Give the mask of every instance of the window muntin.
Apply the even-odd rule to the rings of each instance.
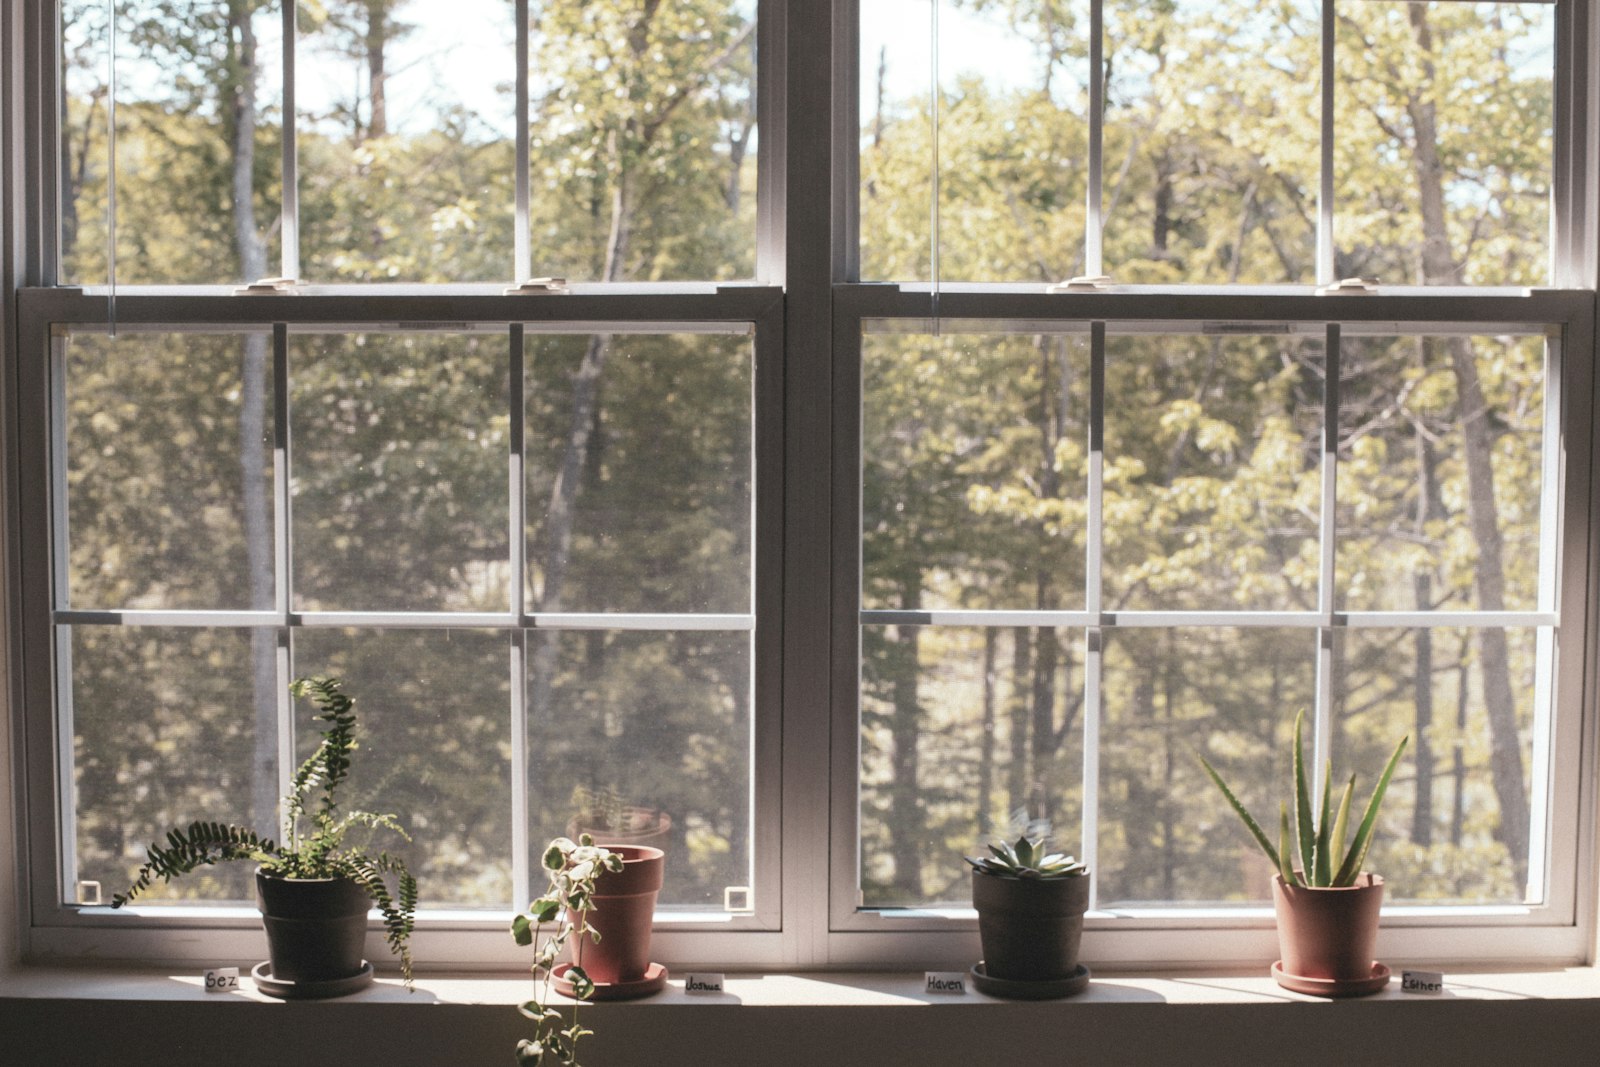
[[[1410,732],[1431,738],[1410,752],[1384,826],[1398,870],[1426,874],[1396,892],[1394,903],[1535,906],[1545,899],[1546,821],[1533,800],[1547,787],[1554,688],[1532,683],[1553,670],[1554,616],[1536,591],[1554,565],[1548,478],[1552,432],[1545,331],[1537,327],[1394,331],[1392,326],[1209,324],[1206,333],[1175,324],[1091,324],[953,324],[930,337],[912,322],[866,319],[862,339],[860,906],[937,910],[961,896],[949,873],[926,855],[976,850],[986,835],[1032,822],[1080,844],[1096,867],[1096,906],[1117,913],[1265,901],[1265,887],[1246,884],[1256,866],[1191,757],[1204,750],[1265,810],[1281,791],[1282,741],[1299,707],[1311,714],[1316,751],[1374,762],[1370,749]],[[1488,489],[1469,507],[1462,444],[1431,475],[1450,504],[1425,532],[1440,545],[1454,545],[1455,573],[1413,536],[1404,552],[1362,533],[1375,526],[1407,535],[1344,470],[1347,438],[1425,433],[1441,447],[1494,423]],[[1052,595],[1053,575],[1032,575],[1033,603],[994,605],[985,594],[1009,568],[1005,533],[988,529],[991,473],[972,458],[1071,427],[1079,439],[1027,450],[1010,503],[1011,536],[1039,539],[1020,576],[1055,565],[1070,590],[1081,572],[1088,609]],[[1334,606],[1334,564],[1381,571],[1385,596],[1439,579],[1440,599]],[[1468,587],[1508,588],[1485,570],[1483,539],[1516,543],[1512,599],[1472,600]],[[913,508],[882,500],[878,484],[931,486]],[[1388,493],[1401,498],[1424,474],[1399,457]],[[1068,490],[1058,495],[1035,468],[1041,455]],[[1427,801],[1417,818],[1417,760],[1426,761]],[[1059,357],[1088,336],[1086,368]],[[1099,745],[1074,755],[1070,742],[1086,736]],[[1058,521],[1066,508],[1083,517],[1083,526]],[[1031,409],[998,400],[1011,388]],[[1432,427],[1408,409],[1424,402]],[[1004,362],[1013,347],[1035,358]]]

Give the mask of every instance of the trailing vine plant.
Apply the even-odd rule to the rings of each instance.
[[[357,810],[341,814],[337,790],[349,775],[352,753],[356,750],[354,700],[343,692],[339,678],[296,678],[288,689],[295,698],[310,698],[319,711],[314,719],[324,724],[318,749],[300,765],[283,800],[282,845],[245,827],[201,820],[168,832],[164,843],[153,843],[130,888],[112,897],[112,908],[121,908],[149,890],[156,878],[166,883],[204,866],[240,860],[255,861],[267,876],[288,879],[348,878],[360,885],[381,913],[388,947],[399,960],[407,989],[412,988],[412,958],[409,946],[417,900],[417,882],[400,857],[345,844],[346,835],[354,828],[391,830],[409,842],[410,838],[393,814],[378,814]],[[394,877],[397,889],[391,894],[388,877]]]
[[[535,946],[535,958],[531,970],[534,980],[534,998],[518,1007],[520,1012],[535,1023],[535,1037],[520,1041],[515,1052],[520,1067],[578,1067],[577,1045],[580,1038],[593,1033],[580,1027],[577,1004],[573,1006],[571,1023],[550,1003],[558,958],[574,936],[600,941],[600,934],[588,922],[588,914],[595,909],[593,898],[596,880],[605,872],[622,872],[623,857],[595,844],[591,836],[583,833],[577,842],[562,836],[552,841],[541,858],[548,883],[546,892],[512,920],[511,934],[519,946]],[[595,985],[585,972],[574,961],[564,974],[580,1001],[591,997]]]

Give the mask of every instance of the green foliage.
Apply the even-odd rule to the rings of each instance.
[[[576,1004],[569,1026],[560,1010],[551,1006],[554,972],[561,954],[572,939],[587,936],[597,943],[601,936],[588,922],[588,914],[596,909],[593,898],[596,881],[607,871],[618,873],[623,869],[623,857],[595,844],[591,836],[583,833],[577,842],[562,836],[550,842],[540,861],[547,878],[547,891],[512,919],[511,934],[518,945],[536,949],[531,970],[534,978],[535,998],[519,1006],[519,1011],[535,1024],[535,1037],[520,1041],[516,1051],[518,1063],[527,1067],[562,1065],[577,1067],[577,1042],[593,1032],[580,1028]],[[579,1000],[589,999],[595,986],[576,961],[564,972]]]
[[[319,710],[316,718],[325,724],[318,747],[293,776],[291,792],[283,798],[283,845],[241,827],[198,821],[166,835],[166,844],[152,844],[131,886],[111,899],[113,908],[124,907],[149,889],[157,878],[165,883],[205,866],[237,860],[254,860],[268,876],[289,879],[350,879],[362,887],[382,915],[388,947],[399,959],[408,989],[412,982],[412,959],[409,946],[418,894],[416,881],[401,858],[344,843],[351,828],[385,829],[411,840],[393,815],[354,811],[339,815],[338,789],[350,773],[351,755],[356,748],[354,701],[343,690],[338,677],[295,678],[289,692],[296,698],[310,698]],[[388,883],[390,876],[397,882],[398,892],[392,895]],[[307,802],[314,797],[314,807],[307,815]]]
[[[1043,839],[1019,836],[1015,844],[988,844],[991,856],[978,858],[966,857],[966,862],[976,871],[985,875],[1025,879],[1047,880],[1085,876],[1089,873],[1086,865],[1071,856],[1059,853],[1047,853]]]
[[[1292,779],[1302,868],[1291,869],[1288,856],[1289,818],[1286,805],[1281,807],[1281,825],[1278,848],[1272,846],[1258,824],[1203,755],[1198,757],[1205,771],[1287,884],[1320,888],[1352,886],[1365,859],[1384,795],[1410,737],[1401,737],[1376,784],[1360,824],[1348,850],[1342,850],[1355,775],[1351,775],[1339,806],[1336,823],[1330,826],[1331,762],[1325,773],[1320,818],[1313,818],[1308,781],[1303,759],[1302,732],[1304,712],[1296,717],[1293,742]],[[1335,870],[1332,859],[1342,853],[1343,860]]]

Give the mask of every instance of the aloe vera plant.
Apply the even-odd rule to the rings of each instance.
[[[987,845],[992,855],[987,857],[964,857],[974,870],[994,876],[1030,879],[1053,879],[1082,876],[1088,873],[1086,865],[1070,856],[1059,853],[1047,854],[1043,840],[1022,835],[1014,844],[1001,843]]]
[[[1380,776],[1353,837],[1345,847],[1356,775],[1351,773],[1330,824],[1331,762],[1326,765],[1319,815],[1314,819],[1308,780],[1303,754],[1302,735],[1304,712],[1298,714],[1294,730],[1293,783],[1295,798],[1295,835],[1300,865],[1295,867],[1296,854],[1290,851],[1290,817],[1287,803],[1281,803],[1277,848],[1203,755],[1199,757],[1202,766],[1287,885],[1317,888],[1352,886],[1365,860],[1383,797],[1410,737],[1401,738]]]

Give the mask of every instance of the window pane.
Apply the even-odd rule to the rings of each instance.
[[[391,630],[377,631],[301,629],[294,632],[294,669],[297,674],[342,676],[346,693],[356,699],[358,751],[341,798],[341,809],[395,814],[414,839],[409,843],[386,831],[374,832],[372,846],[402,854],[418,879],[421,908],[484,908],[502,912],[511,906],[511,833],[510,640],[506,634],[474,630]],[[320,740],[312,702],[296,701],[296,748],[301,759],[311,755]]]
[[[863,458],[862,535],[863,605],[870,609],[1083,609],[1090,353],[1086,334],[978,334],[957,326],[939,335],[869,332],[862,338]]]
[[[503,0],[337,0],[301,7],[296,73],[303,275],[313,281],[459,282],[507,279],[511,276],[515,193],[515,22],[511,5]]]
[[[1098,901],[1101,908],[1172,903],[1261,903],[1270,901],[1271,866],[1199,764],[1195,754],[1204,754],[1260,825],[1276,827],[1279,802],[1292,800],[1290,762],[1295,711],[1313,707],[1317,633],[1309,630],[1221,628],[1121,630],[1106,633],[1102,739]]]
[[[1335,127],[1337,277],[1378,277],[1392,284],[1542,285],[1549,280],[1549,208],[1553,168],[1552,139],[1555,5],[1542,3],[1345,3],[1338,7]]]
[[[1317,607],[1322,399],[1325,369],[1320,338],[1286,335],[1265,337],[1140,335],[1109,338],[1107,352],[1105,484],[1106,544],[1105,602],[1109,610],[1313,610]]]
[[[76,627],[56,648],[70,659],[69,721],[73,732],[75,879],[100,882],[104,901],[127,888],[145,858],[148,845],[197,820],[241,824],[277,840],[278,769],[274,631],[106,627]],[[168,885],[158,881],[137,903],[254,902],[253,863],[207,866]]]
[[[938,167],[940,187],[940,273],[944,278],[1044,282],[1082,273],[1087,181],[1087,3],[1030,5],[953,4],[942,0],[940,14]],[[861,277],[924,280],[932,275],[930,247],[933,146],[930,121],[932,48],[930,0],[876,0],[861,5],[860,196]]]
[[[603,281],[748,278],[754,275],[756,184],[755,0],[701,0],[695,3],[531,3],[531,226],[534,273]]]
[[[509,607],[508,342],[505,333],[447,334],[418,332],[304,336],[291,339],[292,467],[296,604],[303,610],[505,610]]]
[[[75,331],[63,344],[65,476],[67,491],[68,589],[58,593],[72,608],[270,609],[273,603],[272,411],[267,334],[101,334]]]
[[[1013,839],[1026,828],[1046,829],[1054,849],[1076,854],[1081,851],[1084,643],[1082,631],[1061,629],[867,626],[862,629],[862,703],[860,787],[860,878],[865,907],[970,906],[969,869],[961,857],[983,853],[985,843],[999,834]]]
[[[116,41],[117,209],[116,280],[121,284],[202,283],[253,280],[277,271],[281,225],[281,10],[278,0],[249,4],[176,4],[163,0],[125,0],[117,5]],[[63,0],[61,7],[63,41],[60,179],[61,281],[66,284],[105,284],[108,280],[107,122],[109,78],[106,4],[92,0]]]
[[[1521,904],[1527,895],[1530,834],[1543,831],[1531,823],[1532,734],[1537,670],[1550,670],[1550,663],[1539,664],[1535,630],[1433,628],[1396,631],[1355,629],[1335,631],[1334,774],[1358,773],[1355,804],[1363,804],[1400,736],[1411,740],[1387,792],[1366,867],[1386,877],[1386,903]]]
[[[527,537],[530,611],[749,613],[751,604],[753,346],[749,337],[712,334],[528,336],[527,341]]]
[[[1122,283],[1313,283],[1320,141],[1320,6],[1313,0],[1263,4],[1253,0],[1184,0],[1159,6],[1116,0],[1107,4],[1105,53],[1107,68],[1103,210],[1106,271]]]
[[[532,827],[531,861],[536,872],[544,845],[555,836],[588,831],[600,841],[638,842],[663,848],[667,855],[661,907],[720,911],[725,905],[724,889],[752,885],[751,640],[747,632],[642,633],[591,631],[534,634],[529,643],[529,792]]]
[[[1456,337],[1346,338],[1342,341],[1337,585],[1344,610],[1536,610],[1538,603],[1546,345],[1542,337]]]

